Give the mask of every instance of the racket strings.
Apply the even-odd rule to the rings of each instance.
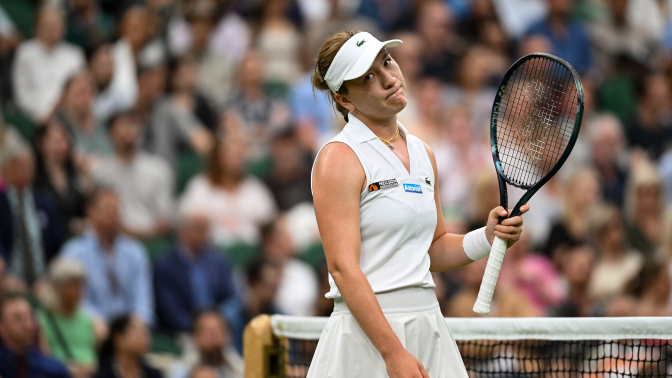
[[[537,57],[521,64],[510,77],[500,94],[501,98],[498,113],[492,117],[496,123],[497,148],[504,173],[515,186],[531,187],[542,179],[555,165],[563,154],[571,138],[575,126],[578,110],[579,99],[572,74],[565,66],[549,59]]]

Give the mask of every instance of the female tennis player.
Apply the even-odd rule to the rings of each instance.
[[[456,268],[488,256],[495,235],[507,240],[510,245],[519,239],[523,222],[520,216],[507,219],[498,226],[498,217],[508,213],[500,206],[490,212],[486,227],[463,235],[447,234],[439,201],[437,169],[434,154],[426,144],[408,133],[397,120],[397,115],[406,105],[404,78],[399,67],[386,49],[403,43],[399,39],[381,42],[366,32],[343,31],[328,38],[319,52],[313,79],[313,87],[329,94],[337,109],[348,122],[344,129],[321,149],[313,167],[312,185],[315,210],[328,264],[330,289],[326,296],[335,300],[334,311],[322,333],[308,373],[309,378],[342,378],[365,377],[417,378],[468,377],[457,347],[443,318],[435,293],[431,273]],[[525,204],[520,213],[525,213],[530,207]]]

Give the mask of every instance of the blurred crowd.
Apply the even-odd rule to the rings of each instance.
[[[369,31],[378,38],[402,38],[404,44],[389,51],[404,72],[408,101],[398,120],[433,148],[437,157],[443,210],[449,232],[462,233],[483,226],[489,211],[499,205],[498,185],[490,154],[488,121],[496,89],[504,73],[517,58],[532,52],[549,52],[569,61],[582,76],[586,102],[579,141],[566,165],[531,201],[522,240],[507,252],[493,306],[494,316],[671,316],[672,213],[667,210],[672,195],[672,0],[2,0],[0,14],[0,377],[226,378],[242,376],[242,331],[248,320],[261,313],[328,316],[334,303],[323,296],[328,290],[327,271],[312,204],[310,180],[312,162],[320,147],[345,125],[322,94],[314,94],[309,81],[317,51],[327,36],[344,29]],[[460,269],[434,275],[444,316],[471,316],[486,259]],[[508,197],[517,201],[521,193],[514,188]]]

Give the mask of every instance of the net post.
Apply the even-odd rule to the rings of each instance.
[[[245,328],[243,336],[244,356],[245,365],[244,374],[244,378],[263,378],[266,372],[266,366],[267,362],[265,356],[265,352],[269,346],[272,346],[274,342],[271,325],[271,319],[269,315],[263,314],[252,319]]]

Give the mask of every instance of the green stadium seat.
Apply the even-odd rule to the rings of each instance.
[[[619,118],[622,123],[626,126],[634,119],[636,111],[637,102],[637,97],[635,87],[635,80],[631,77],[627,75],[623,75],[608,80],[604,82],[599,90],[599,98],[603,109],[611,112]]]
[[[317,243],[309,246],[298,256],[299,259],[307,263],[316,268],[320,267],[326,263],[326,258],[324,253],[324,249],[321,243]]]
[[[24,138],[28,141],[32,141],[34,137],[37,126],[30,118],[13,105],[8,105],[2,109],[2,115],[6,124],[15,127]]]
[[[152,353],[170,354],[172,355],[179,356],[183,353],[181,347],[177,344],[176,340],[169,336],[161,333],[154,333],[152,336],[152,343],[150,349]]]
[[[1,4],[3,9],[9,16],[24,39],[31,39],[34,33],[34,22],[38,1],[32,0],[2,0]]]
[[[272,169],[272,158],[265,158],[254,161],[250,162],[248,169],[248,173],[261,178],[265,177]]]
[[[233,245],[226,248],[217,249],[221,254],[225,256],[234,267],[245,268],[258,256],[259,250],[258,246],[244,243],[238,243]]]
[[[191,151],[183,151],[178,154],[175,167],[176,189],[178,194],[182,192],[190,179],[194,176],[203,171],[205,167],[205,162],[203,158],[196,153]]]
[[[171,251],[172,246],[174,245],[174,239],[170,236],[166,236],[164,237],[160,237],[144,240],[142,242],[146,249],[149,258],[151,263],[155,263],[162,257]]]

